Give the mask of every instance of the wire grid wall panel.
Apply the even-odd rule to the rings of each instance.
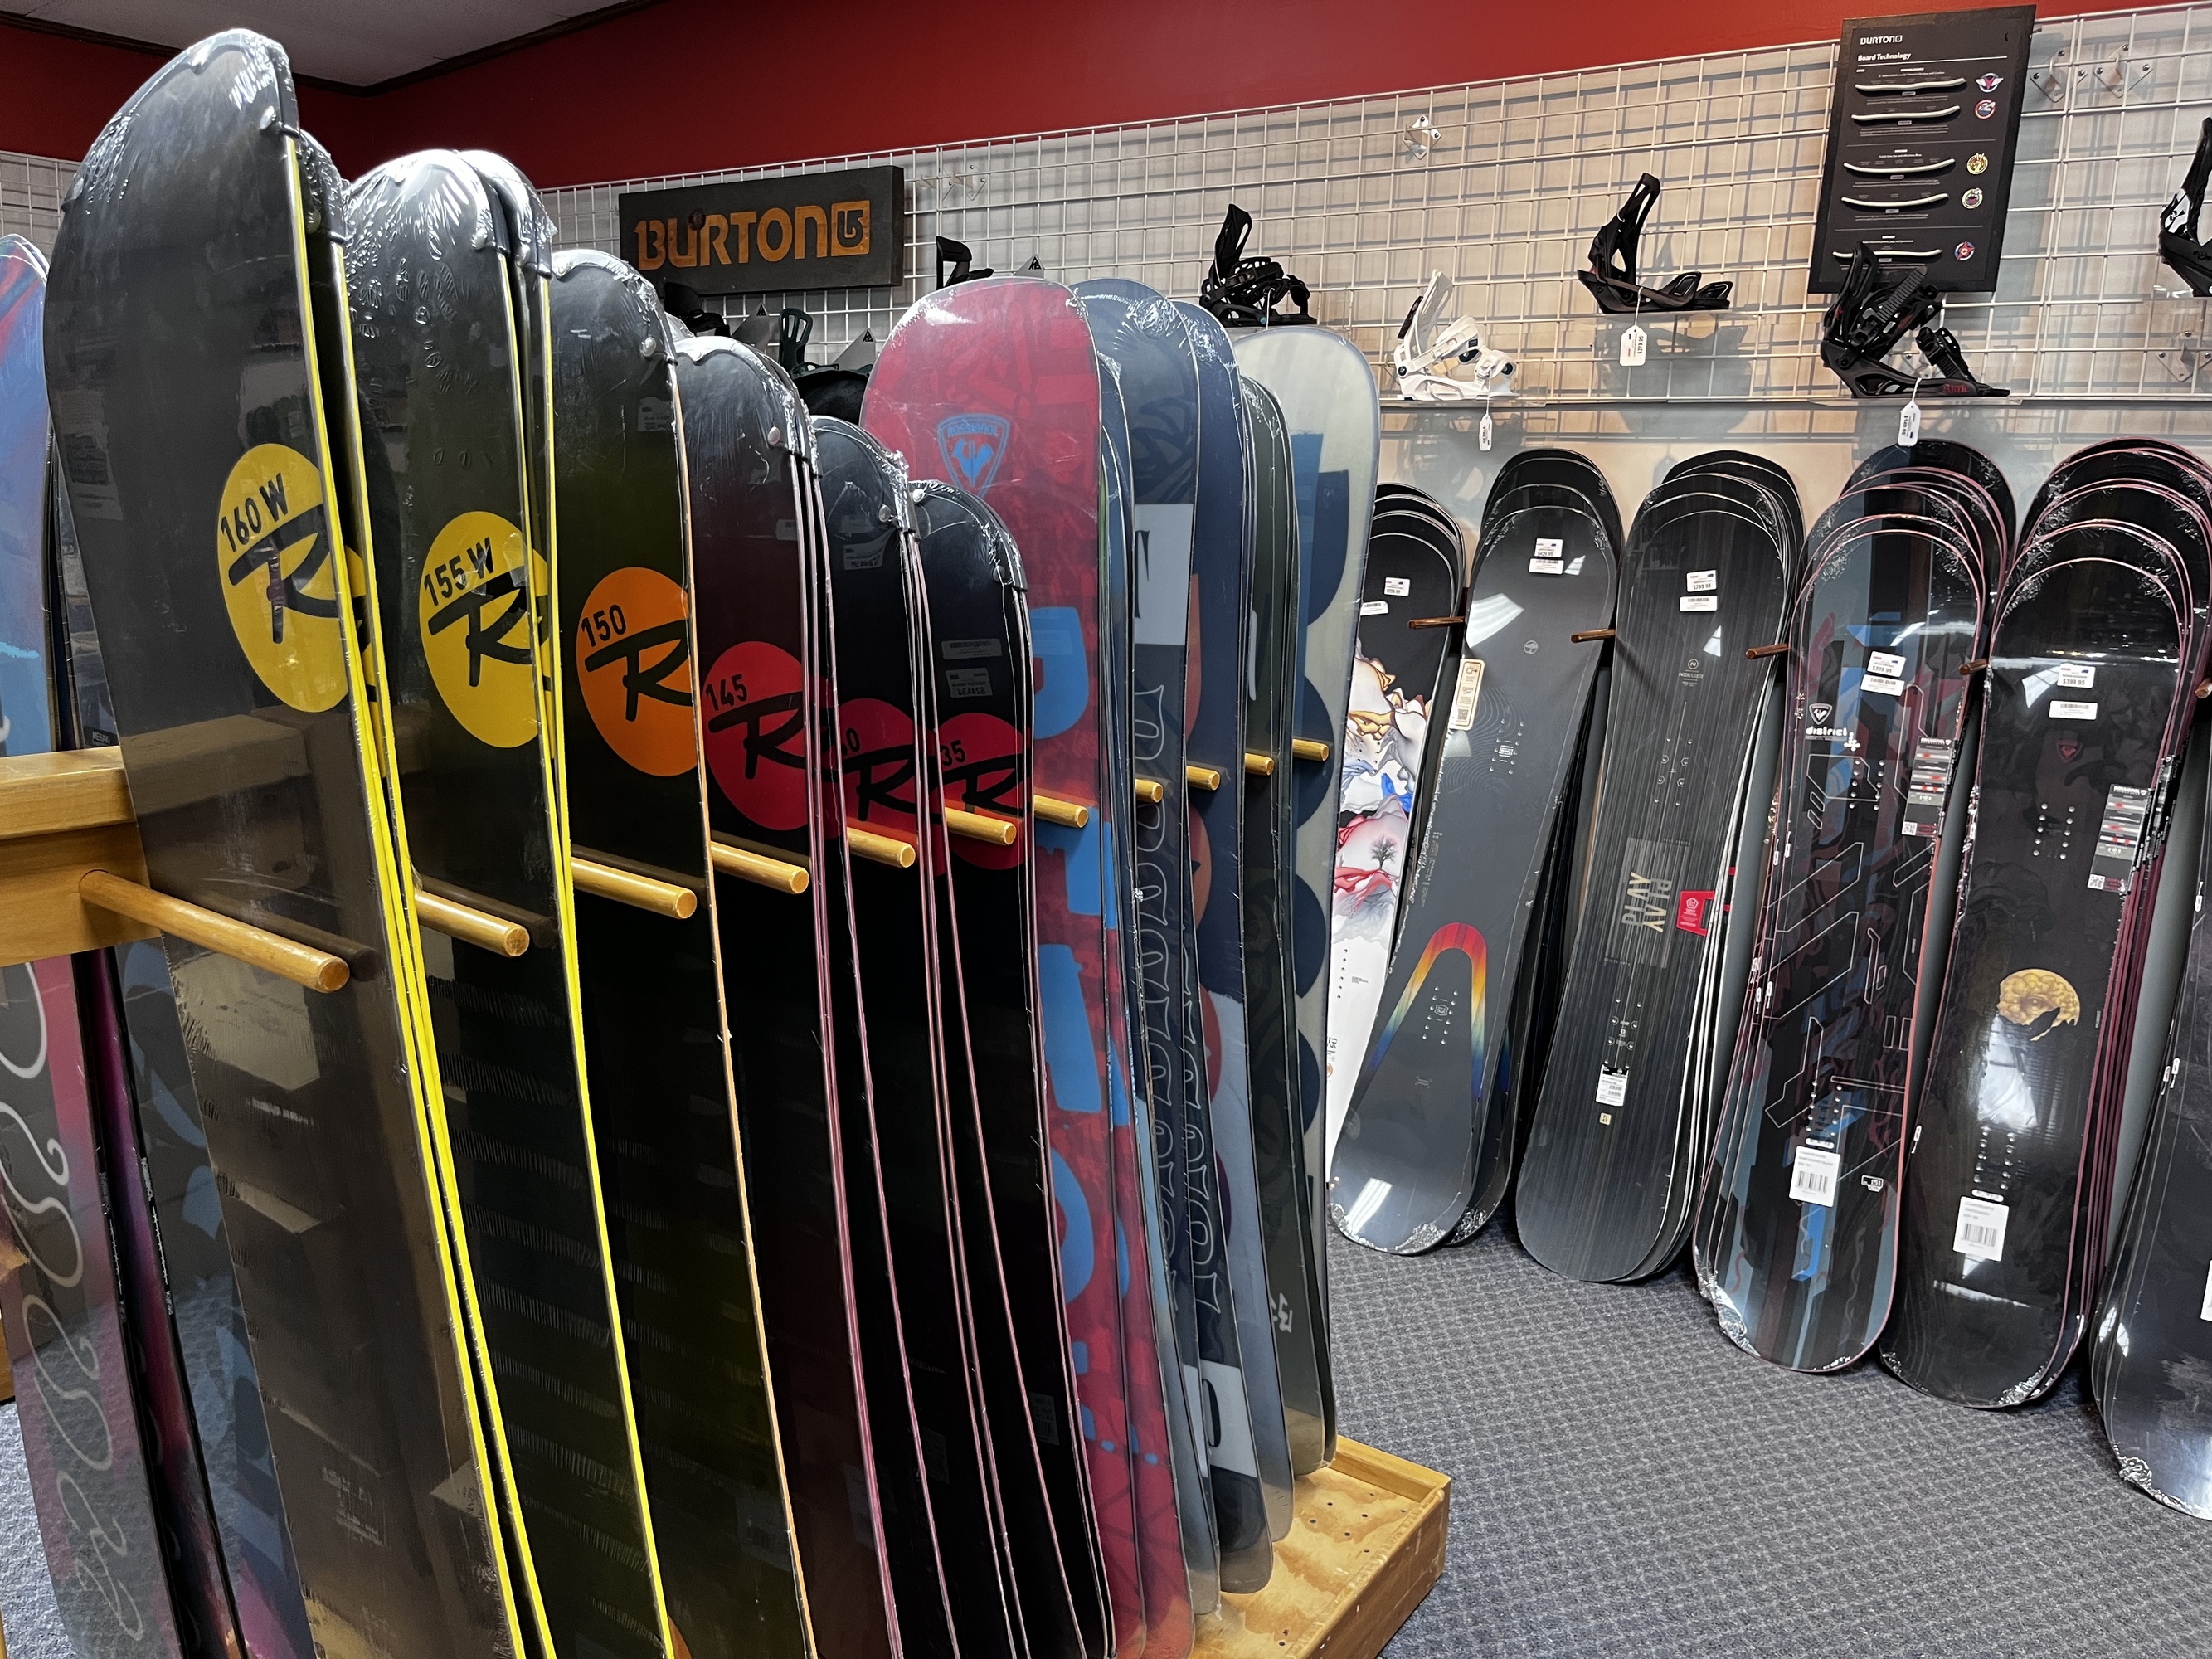
[[[61,201],[74,177],[76,163],[10,152],[0,151],[0,234],[20,234],[50,256],[59,223]]]
[[[1817,356],[1824,297],[1807,291],[1837,45],[1821,43],[1664,60],[1354,100],[553,191],[547,198],[567,242],[619,252],[616,200],[623,191],[893,161],[906,167],[910,216],[905,281],[896,288],[711,300],[732,310],[797,305],[814,317],[810,360],[823,362],[866,329],[881,340],[906,306],[933,286],[936,235],[968,242],[981,264],[1012,270],[1035,258],[1058,281],[1128,275],[1176,296],[1194,296],[1225,207],[1233,199],[1257,220],[1249,253],[1277,258],[1313,288],[1316,313],[1384,363],[1400,322],[1435,268],[1458,279],[1455,308],[1514,358],[1520,403],[1843,403],[1845,395]],[[2185,167],[2212,100],[2212,6],[2181,6],[2045,21],[2037,27],[1997,290],[1949,299],[1946,318],[1981,376],[2024,398],[2140,401],[2212,390],[2196,345],[2209,317],[2156,259],[2157,215]],[[1650,339],[1644,367],[1620,367],[1617,339],[1629,319],[1602,317],[1575,277],[1594,235],[1645,170],[1665,185],[1639,248],[1639,277],[1654,287],[1690,269],[1735,284],[1729,311],[1641,319]]]

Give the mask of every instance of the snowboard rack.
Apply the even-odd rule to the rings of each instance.
[[[1841,287],[1824,315],[1820,353],[1823,362],[1839,376],[1854,398],[1917,397],[1977,398],[2008,396],[2008,390],[1982,383],[1967,365],[1956,336],[1941,325],[1942,295],[1930,287],[1927,268],[1917,264],[1884,265],[1874,249],[1863,242],[1853,256]],[[1908,331],[1916,329],[1917,344],[1936,376],[1909,377],[1881,361]]]
[[[1221,230],[1217,236],[1213,262],[1202,282],[1200,305],[1226,327],[1313,325],[1308,284],[1290,275],[1278,260],[1243,256],[1255,222],[1249,214],[1232,203],[1228,207]],[[1285,298],[1297,306],[1295,313],[1285,313],[1274,309]]]
[[[1599,228],[1589,248],[1589,268],[1576,273],[1603,313],[1612,315],[1729,309],[1733,284],[1730,280],[1701,284],[1701,271],[1680,273],[1658,289],[1643,286],[1638,281],[1637,254],[1641,231],[1660,193],[1661,180],[1649,173],[1642,174],[1613,217]]]

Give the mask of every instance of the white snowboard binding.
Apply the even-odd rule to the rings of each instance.
[[[1500,350],[1482,347],[1475,322],[1462,317],[1438,328],[1440,315],[1455,284],[1443,270],[1433,271],[1425,291],[1407,313],[1393,349],[1393,363],[1401,399],[1436,403],[1486,400],[1512,392],[1513,362]],[[1451,372],[1454,364],[1471,366],[1469,378],[1455,378]]]

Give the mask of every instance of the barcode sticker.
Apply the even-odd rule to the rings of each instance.
[[[1976,1259],[1994,1261],[2002,1261],[2009,1211],[2004,1204],[1968,1196],[1960,1198],[1953,1249],[1960,1253]]]
[[[2078,702],[2054,700],[2050,706],[2050,718],[2064,720],[2096,720],[2100,704],[2093,702]]]
[[[948,669],[945,672],[949,697],[955,699],[991,696],[991,673],[988,668]]]
[[[1389,609],[1387,600],[1371,600],[1363,602],[1360,607],[1360,613],[1363,617],[1374,615],[1387,614]]]
[[[1400,577],[1385,577],[1383,584],[1383,591],[1386,597],[1410,597],[1410,578]]]
[[[1529,566],[1530,574],[1550,575],[1565,574],[1563,538],[1539,538],[1535,542]]]
[[[1863,675],[1861,684],[1863,691],[1893,696],[1901,696],[1905,685],[1901,679],[1873,674]]]
[[[1717,570],[1703,570],[1686,572],[1686,590],[1692,592],[1710,592],[1717,591]]]
[[[1717,611],[1717,596],[1713,594],[1686,595],[1680,599],[1680,611],[1686,613],[1693,612],[1714,612]]]
[[[1597,1103],[1607,1106],[1618,1106],[1625,1103],[1630,1073],[1601,1066],[1598,1076],[1595,1097]]]
[[[1871,652],[1869,656],[1866,666],[1868,674],[1890,678],[1902,677],[1906,668],[1906,659],[1903,655],[1881,652]]]
[[[1789,1197],[1794,1200],[1833,1207],[1840,1170],[1840,1156],[1838,1152],[1807,1144],[1797,1148],[1792,1168]]]
[[[2057,683],[2060,687],[2069,689],[2089,689],[2094,687],[2096,670],[2094,665],[2061,665],[2057,671]]]
[[[1458,681],[1448,726],[1449,731],[1470,730],[1474,722],[1485,667],[1480,659],[1462,659]]]

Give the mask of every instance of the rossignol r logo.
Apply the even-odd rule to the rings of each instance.
[[[260,681],[283,702],[303,712],[319,714],[343,701],[347,687],[338,572],[320,471],[303,454],[285,445],[263,443],[247,451],[233,467],[221,496],[216,549],[228,613],[239,643]]]
[[[441,702],[466,730],[489,745],[511,749],[530,741],[538,730],[538,676],[529,590],[529,565],[520,529],[495,514],[468,511],[450,520],[431,544],[416,592],[421,646]]]
[[[970,414],[948,417],[938,424],[937,434],[941,455],[947,468],[964,488],[980,497],[987,495],[1000,469],[1010,430],[1010,422],[1004,416],[990,414]]]
[[[696,755],[688,608],[684,591],[672,579],[646,567],[620,568],[603,578],[586,601],[577,626],[574,660],[580,694],[596,729],[623,761],[653,776],[672,776],[694,765]]]

